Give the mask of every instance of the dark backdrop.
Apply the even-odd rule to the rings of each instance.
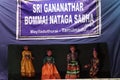
[[[6,80],[8,75],[8,45],[11,44],[31,44],[29,45],[36,44],[40,44],[38,45],[45,44],[77,44],[92,43],[96,43],[103,42],[107,43],[108,47],[108,52],[110,60],[110,63],[111,77],[120,77],[120,67],[119,69],[120,63],[120,0],[101,0],[101,5],[102,27],[102,32],[101,36],[94,38],[77,39],[53,40],[45,40],[33,41],[35,40],[27,41],[20,41],[16,40],[16,1],[18,0],[0,0],[0,79]]]
[[[98,75],[99,78],[109,78],[110,76],[110,67],[109,63],[110,63],[109,57],[108,55],[107,44],[103,43],[95,43],[93,44],[77,44],[75,45],[77,49],[79,61],[80,69],[80,78],[89,78],[88,73],[89,75],[89,69],[85,69],[84,66],[85,65],[90,63],[90,59],[92,58],[93,48],[96,48],[96,50],[98,54],[98,56],[100,60],[100,69]],[[29,45],[29,50],[31,51],[34,58],[33,63],[35,68],[36,74],[35,78],[38,79],[39,79],[41,75],[41,71],[43,63],[43,59],[46,55],[46,50],[50,48],[53,52],[53,56],[55,59],[56,64],[57,68],[60,73],[61,77],[64,78],[65,76],[67,63],[66,62],[66,56],[69,52],[69,46],[71,46],[66,44],[64,45]],[[13,80],[18,79],[16,80],[21,79],[20,70],[20,64],[22,56],[21,53],[23,49],[23,45],[9,45],[8,50],[8,63],[9,79],[15,79]]]

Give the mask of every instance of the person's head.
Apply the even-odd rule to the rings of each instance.
[[[93,53],[93,57],[96,58],[97,58],[97,53],[94,47]]]
[[[50,56],[52,55],[52,50],[50,49],[47,50],[47,55]]]
[[[75,52],[76,49],[74,45],[71,45],[70,47],[70,51],[73,52]]]
[[[24,50],[28,50],[28,46],[24,46]]]

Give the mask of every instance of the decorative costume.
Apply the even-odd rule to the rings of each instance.
[[[42,77],[40,78],[45,79],[60,79],[60,76],[54,63],[55,63],[54,58],[52,56],[48,56],[44,58],[44,64],[42,68]]]
[[[31,77],[35,75],[35,71],[32,63],[32,56],[30,51],[28,51],[24,50],[22,53],[21,67],[21,74],[22,76]]]
[[[98,67],[99,63],[99,59],[97,58],[93,58],[91,61],[90,72],[91,73],[89,73],[91,78],[97,77],[96,76],[99,69]]]
[[[79,78],[79,75],[80,71],[77,59],[77,53],[76,52],[74,53],[69,53],[67,56],[67,70],[65,78],[68,79],[75,79]]]
[[[96,78],[97,77],[97,73],[99,70],[99,60],[97,56],[97,53],[94,47],[93,54],[93,58],[91,60],[90,64],[86,65],[88,66],[89,69],[90,67],[89,76],[92,78]]]

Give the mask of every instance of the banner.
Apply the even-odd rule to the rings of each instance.
[[[17,22],[16,35],[16,39],[21,40],[32,40],[51,39],[67,39],[78,38],[82,38],[95,37],[100,35],[101,33],[101,4],[100,0],[18,0],[17,3]]]

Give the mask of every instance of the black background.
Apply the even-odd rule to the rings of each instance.
[[[79,54],[78,56],[79,56],[80,73],[80,78],[89,78],[88,74],[89,70],[90,69],[85,69],[84,66],[85,64],[89,64],[90,60],[92,56],[93,48],[96,48],[96,50],[98,54],[98,56],[100,60],[100,69],[98,73],[98,77],[101,78],[106,78],[110,77],[110,69],[109,65],[110,66],[108,54],[107,45],[106,43],[94,43],[92,44],[74,44]],[[64,78],[66,71],[66,56],[69,52],[69,49],[70,45],[66,44],[57,45],[57,44],[55,45],[27,45],[29,46],[29,50],[31,51],[34,58],[33,63],[36,73],[36,75],[33,79],[32,77],[33,80],[38,79],[40,79],[41,75],[41,71],[43,63],[43,58],[44,58],[46,54],[46,50],[50,48],[51,50],[52,48],[53,54],[54,59],[55,57],[56,66],[62,78]],[[20,65],[22,56],[21,54],[23,50],[24,45],[14,45],[12,44],[8,46],[8,72],[9,80],[29,79],[27,78],[21,78],[20,71],[20,67],[21,67]]]

